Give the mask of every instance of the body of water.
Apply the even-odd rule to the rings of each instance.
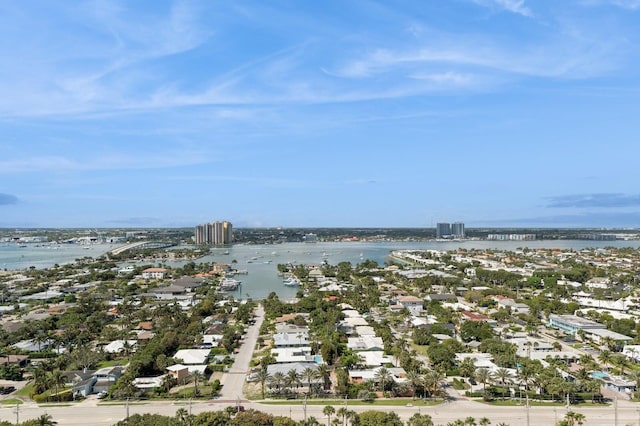
[[[272,291],[276,292],[280,298],[287,299],[295,297],[298,288],[284,286],[282,278],[277,273],[277,263],[308,264],[320,264],[325,260],[331,264],[347,261],[356,264],[368,259],[383,264],[392,250],[407,249],[421,250],[432,249],[446,251],[460,248],[481,249],[515,250],[522,247],[535,248],[581,249],[599,247],[625,247],[640,248],[640,241],[541,240],[541,241],[470,241],[426,242],[330,242],[308,243],[287,243],[275,245],[235,245],[223,248],[213,248],[210,254],[195,262],[218,262],[231,263],[235,260],[234,266],[240,270],[247,270],[248,274],[235,276],[243,283],[237,291],[230,293],[240,298],[251,297],[255,299],[265,298]],[[105,244],[98,244],[89,246],[63,245],[38,246],[30,244],[23,248],[10,243],[0,247],[0,267],[9,270],[24,269],[32,266],[40,269],[71,262],[78,258],[101,255],[115,247]],[[169,266],[181,266],[186,262],[165,262]]]

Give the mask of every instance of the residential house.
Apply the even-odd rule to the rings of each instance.
[[[366,381],[376,381],[376,376],[378,372],[381,367],[371,368],[373,369],[359,370],[353,370],[349,371],[349,376],[350,382],[354,384],[358,384],[362,383]],[[406,376],[406,372],[403,368],[399,367],[390,367],[386,369],[392,374],[392,378],[394,382],[399,382],[404,380]]]
[[[278,363],[309,362],[313,361],[313,357],[311,354],[311,347],[308,346],[304,347],[289,347],[275,348],[271,350],[271,354],[275,359],[277,364]]]
[[[423,307],[424,303],[423,299],[413,296],[409,295],[407,296],[402,296],[397,299],[397,303],[408,310],[412,315],[416,316],[420,316],[423,311]]]
[[[183,365],[206,365],[208,361],[210,355],[211,349],[184,349],[182,350],[178,350],[173,356],[174,359],[181,360]]]
[[[166,277],[167,273],[167,269],[163,268],[148,268],[142,271],[142,277],[145,279],[163,279]]]

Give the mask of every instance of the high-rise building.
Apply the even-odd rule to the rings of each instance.
[[[231,223],[227,221],[219,222],[221,221],[215,221],[215,222],[197,225],[195,228],[195,243],[201,245],[211,244],[212,245],[221,245],[233,243],[233,227]]]
[[[456,222],[451,225],[451,233],[453,237],[453,238],[464,239],[465,237],[465,227],[464,223],[460,222]]]
[[[451,234],[451,224],[449,223],[437,223],[436,226],[436,238],[450,238]]]

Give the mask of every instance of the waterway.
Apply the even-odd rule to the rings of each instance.
[[[297,291],[295,287],[284,286],[282,278],[277,274],[277,263],[320,264],[325,260],[331,264],[347,261],[355,264],[368,259],[383,265],[392,250],[405,249],[423,250],[432,249],[443,251],[454,250],[459,248],[480,249],[515,250],[522,247],[535,248],[550,248],[579,250],[585,248],[610,247],[630,247],[639,249],[640,241],[596,241],[574,240],[539,240],[535,241],[483,241],[417,242],[335,242],[303,243],[287,243],[275,245],[246,245],[240,244],[222,248],[213,248],[210,254],[197,260],[197,262],[216,262],[233,263],[238,270],[246,270],[248,274],[235,276],[243,283],[238,290],[230,293],[239,298],[250,297],[256,299],[266,298],[272,290],[281,298],[287,299],[295,297]],[[13,244],[0,245],[0,268],[10,270],[18,270],[33,267],[40,269],[72,262],[76,259],[88,256],[97,257],[116,247],[107,244],[97,244],[88,246],[70,245],[39,245],[29,244],[25,247],[19,247]],[[165,262],[166,266],[181,266],[185,262]]]

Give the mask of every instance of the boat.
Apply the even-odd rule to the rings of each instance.
[[[229,255],[230,254],[229,250],[226,250],[226,252],[225,250],[223,254],[225,255]]]
[[[284,285],[288,287],[295,287],[300,286],[301,283],[297,280],[293,278],[290,279],[284,282]]]
[[[232,291],[237,290],[241,283],[240,281],[230,278],[225,278],[220,282],[219,289],[222,291]]]

